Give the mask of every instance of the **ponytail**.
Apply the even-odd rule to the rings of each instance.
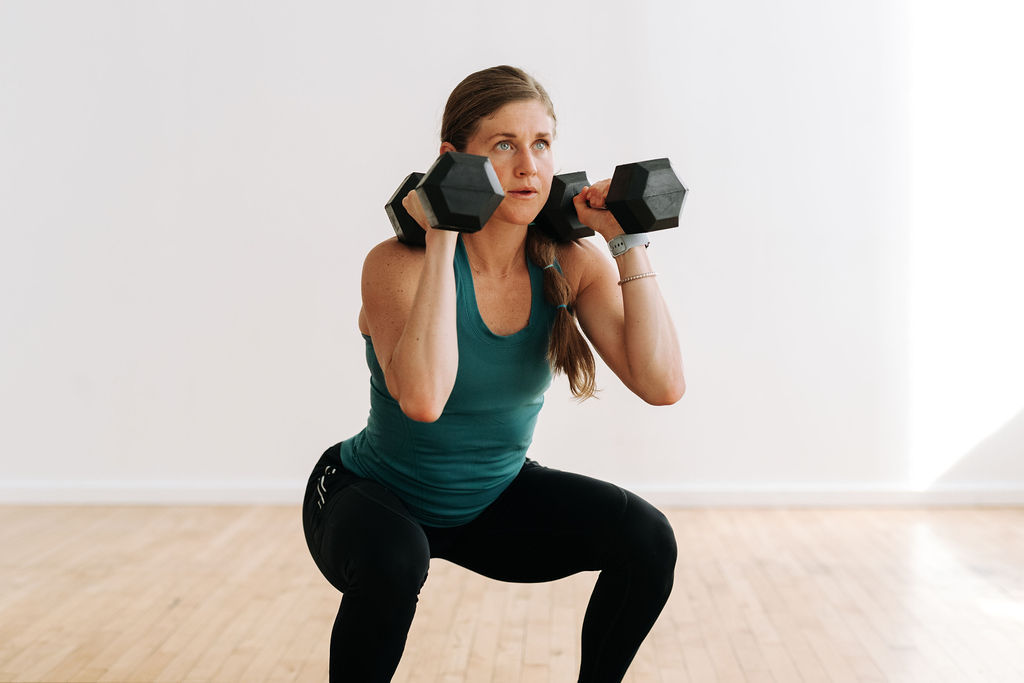
[[[571,290],[568,282],[558,268],[549,266],[555,263],[557,245],[532,225],[528,230],[526,249],[529,257],[533,263],[544,269],[544,292],[546,300],[557,307],[554,321],[549,340],[548,359],[554,372],[566,374],[572,394],[578,399],[583,400],[593,397],[596,392],[596,371],[594,357],[589,345],[578,327],[575,313],[571,308]]]

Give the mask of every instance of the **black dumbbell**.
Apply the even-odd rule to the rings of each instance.
[[[667,158],[662,158],[616,166],[606,200],[606,205],[626,233],[633,234],[677,227],[687,189],[675,174]],[[593,230],[583,225],[579,220],[572,200],[589,182],[584,171],[554,176],[548,201],[534,222],[558,242],[567,242],[594,234]]]
[[[431,227],[462,232],[475,232],[481,229],[503,200],[504,193],[488,157],[456,152],[447,152],[438,158],[426,174],[412,173],[402,183],[384,207],[401,242],[421,246],[425,244],[425,231],[408,213],[402,205],[402,199],[414,188]]]
[[[594,231],[580,222],[573,203],[574,197],[580,193],[584,187],[591,185],[584,171],[555,175],[552,180],[550,193],[546,203],[534,221],[549,236],[559,242],[567,242],[593,235]]]

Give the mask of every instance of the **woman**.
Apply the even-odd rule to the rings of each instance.
[[[547,199],[553,174],[554,110],[545,89],[523,71],[504,65],[470,75],[450,94],[442,125],[440,154],[452,150],[488,156],[507,195],[482,230],[471,235],[430,229],[414,192],[402,204],[426,230],[425,250],[389,240],[372,249],[364,262],[360,324],[371,374],[371,410],[366,430],[324,452],[310,477],[302,513],[307,542],[318,568],[344,594],[331,637],[331,681],[387,682],[397,668],[431,557],[440,557],[497,580],[523,582],[549,581],[587,570],[601,571],[583,622],[580,681],[620,681],[670,594],[676,555],[674,535],[665,517],[642,499],[609,483],[546,468],[524,457],[553,371],[566,373],[573,393],[582,399],[594,393],[594,359],[575,321],[607,364],[632,391],[651,404],[672,404],[683,395],[684,383],[678,341],[644,247],[629,248],[612,260],[593,239],[557,246],[529,225]],[[574,200],[581,221],[610,241],[623,233],[611,213],[603,209],[608,180],[584,189]]]

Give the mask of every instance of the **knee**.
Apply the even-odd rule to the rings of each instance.
[[[665,586],[665,591],[670,591],[677,557],[677,544],[673,528],[665,515],[646,501],[631,493],[627,493],[628,502],[623,528],[629,555],[634,566],[645,572],[650,580],[656,581]]]
[[[416,597],[427,578],[430,556],[429,544],[421,530],[399,520],[398,528],[385,529],[364,527],[347,533],[326,534],[323,543],[323,560],[330,570],[330,581],[343,593],[361,593],[402,600]]]
[[[425,546],[421,548],[416,544],[379,545],[372,553],[365,553],[359,557],[348,557],[344,564],[344,593],[372,594],[380,599],[392,599],[398,601],[415,599],[426,580],[429,568],[429,548]]]

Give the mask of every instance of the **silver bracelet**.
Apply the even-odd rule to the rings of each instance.
[[[658,274],[654,271],[633,275],[622,279],[616,284],[621,285],[627,282],[644,278],[656,276]]]

